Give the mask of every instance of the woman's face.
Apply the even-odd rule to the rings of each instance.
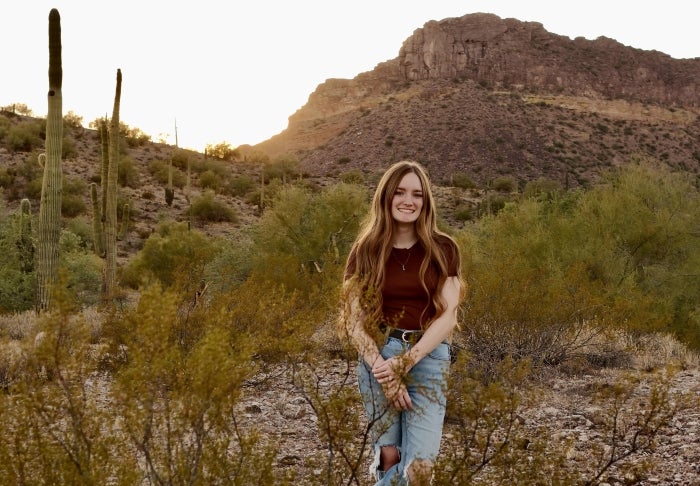
[[[415,223],[419,216],[423,207],[423,189],[419,178],[414,172],[408,172],[401,180],[392,198],[391,209],[392,216],[395,222],[400,223]]]

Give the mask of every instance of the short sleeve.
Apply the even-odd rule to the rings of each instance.
[[[458,276],[460,271],[461,264],[461,260],[458,248],[456,244],[453,240],[448,238],[443,244],[443,247],[445,254],[447,264],[448,276]]]

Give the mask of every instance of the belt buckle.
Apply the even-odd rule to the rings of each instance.
[[[410,335],[414,333],[416,331],[404,330],[401,336],[402,341],[409,344],[412,344],[412,340],[408,340],[407,335]]]

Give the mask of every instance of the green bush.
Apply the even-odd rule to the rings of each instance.
[[[39,121],[24,121],[10,126],[4,138],[5,143],[13,152],[29,152],[38,148],[43,148],[43,138],[45,135],[45,124]]]
[[[169,169],[169,165],[168,161],[158,160],[152,160],[147,167],[149,172],[161,185],[167,185],[169,177],[168,173]],[[172,173],[172,182],[173,186],[182,189],[186,183],[186,175],[183,171],[179,169],[173,164]]]
[[[199,175],[199,185],[204,189],[209,189],[215,192],[219,192],[220,187],[225,183],[215,172],[211,170],[207,170]]]
[[[202,278],[205,266],[214,256],[216,252],[216,244],[202,233],[188,228],[186,223],[163,223],[158,228],[147,240],[141,250],[122,270],[120,278],[122,284],[130,287],[137,288],[150,280],[154,280],[166,287],[176,286],[189,288],[198,285]]]
[[[215,193],[211,189],[200,196],[193,199],[190,207],[187,212],[199,221],[218,222],[225,222],[238,223],[238,217],[235,209],[228,206],[224,203],[216,199]]]
[[[349,184],[360,184],[358,185],[364,184],[365,180],[363,173],[359,169],[355,169],[341,174],[340,179],[342,183]]]
[[[140,183],[138,170],[135,166],[132,158],[128,156],[124,156],[120,158],[118,165],[118,184],[123,187],[138,188]]]
[[[226,186],[226,193],[232,196],[243,197],[250,193],[256,186],[256,181],[252,177],[244,175],[238,175],[231,177]]]
[[[640,331],[671,331],[693,347],[700,347],[700,323],[694,310],[700,303],[700,287],[696,278],[700,273],[700,239],[688,233],[687,228],[697,227],[700,210],[700,194],[687,178],[649,165],[632,164],[606,178],[608,182],[584,193],[571,193],[544,201],[532,199],[508,205],[495,216],[483,218],[469,233],[467,270],[471,291],[465,325],[474,349],[487,361],[506,355],[529,357],[535,362],[561,362],[574,350],[577,332],[584,323],[601,330],[622,326]]]
[[[513,177],[507,176],[498,177],[492,181],[491,186],[492,189],[498,192],[507,193],[512,193],[517,191],[517,183]]]
[[[471,189],[477,187],[476,183],[466,174],[461,172],[451,174],[451,185],[454,187],[459,187],[465,189]]]

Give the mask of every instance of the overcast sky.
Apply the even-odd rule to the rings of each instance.
[[[661,51],[676,58],[700,58],[700,3],[687,0],[646,1],[604,0],[573,2],[542,0],[422,0],[237,0],[233,1],[213,0],[122,0],[111,2],[88,0],[3,0],[0,4],[0,107],[16,102],[27,104],[38,117],[46,115],[48,80],[48,13],[55,6],[61,15],[63,54],[63,109],[82,116],[85,127],[92,120],[111,113],[117,68],[123,72],[121,119],[130,126],[140,128],[157,140],[162,137],[174,144],[174,126],[177,119],[180,146],[202,150],[209,143],[229,142],[233,145],[258,143],[287,128],[287,118],[307,102],[308,96],[327,78],[351,78],[397,56],[403,41],[426,22],[478,12],[493,13],[501,17],[540,22],[549,32],[574,38],[580,36],[590,39],[605,36],[636,48]]]

